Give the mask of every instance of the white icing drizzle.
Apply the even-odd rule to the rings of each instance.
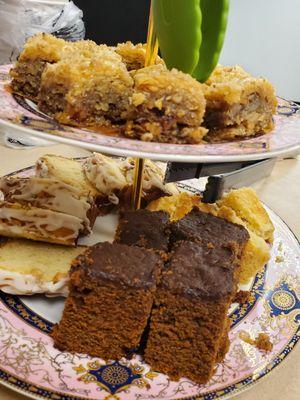
[[[87,213],[91,207],[91,205],[87,197],[80,196],[80,192],[75,188],[62,182],[56,180],[43,178],[31,177],[29,178],[2,178],[0,181],[0,189],[4,194],[4,195],[9,197],[9,201],[31,205],[35,207],[48,209],[72,215],[84,220],[86,226],[90,226],[90,222],[87,217]]]
[[[120,190],[133,185],[134,175],[134,158],[128,158],[124,160],[120,159],[107,157],[101,154],[95,153],[94,155],[86,160],[83,167],[88,180],[101,192],[105,195],[109,196],[109,200],[114,204],[119,204],[116,201],[116,195],[113,197],[110,195],[115,194],[116,190]],[[179,192],[177,188],[174,184],[164,184],[164,175],[161,169],[155,164],[149,160],[146,160],[144,172],[143,191],[144,196],[148,192],[152,190],[158,189],[167,195],[177,194]]]
[[[147,192],[154,188],[160,190],[167,195],[171,195],[179,193],[178,189],[177,189],[176,185],[172,184],[164,184],[164,174],[161,168],[150,160],[146,160],[144,170],[143,191]],[[133,158],[127,158],[123,163],[123,167],[125,171],[127,181],[129,185],[133,185],[134,175],[134,167],[135,163]]]
[[[48,167],[44,160],[40,159],[38,160],[37,160],[35,168],[36,176],[42,178],[47,178],[49,173]]]
[[[62,296],[66,297],[68,294],[68,277],[61,278],[58,282],[46,281],[41,281],[33,275],[29,274],[23,274],[6,270],[0,269],[0,289],[4,292],[9,294],[20,295],[30,295],[34,294],[43,293],[47,295],[52,297],[57,296]]]
[[[0,204],[0,234],[7,236],[13,236],[38,239],[47,239],[59,243],[73,243],[77,238],[84,227],[82,220],[74,216],[38,208],[29,208],[23,207],[18,204],[14,204],[3,201]],[[68,232],[64,231],[64,228],[68,230]],[[62,228],[63,232],[59,232]]]
[[[120,164],[117,159],[110,158],[105,156],[101,154],[94,154],[94,156],[88,158],[84,163],[83,168],[87,178],[102,194],[107,195],[111,195],[114,191],[121,190],[127,186],[127,182],[123,172]]]
[[[116,194],[112,193],[108,195],[108,199],[111,204],[118,205],[120,201],[119,200],[119,199]]]

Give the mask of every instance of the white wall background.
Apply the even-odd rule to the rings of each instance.
[[[278,95],[296,101],[300,101],[300,0],[231,0],[231,4],[228,29],[226,38],[220,62],[227,65],[240,64],[253,74],[265,76],[271,80],[276,87]]]

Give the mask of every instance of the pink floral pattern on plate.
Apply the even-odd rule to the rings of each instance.
[[[52,323],[31,309],[17,296],[6,295],[0,292],[0,381],[35,398],[113,400],[153,400],[198,399],[211,400],[219,398],[228,398],[247,388],[257,382],[283,361],[299,341],[300,301],[300,279],[299,244],[290,230],[276,214],[268,210],[275,226],[275,237],[270,261],[264,270],[257,275],[251,286],[251,300],[240,306],[236,306],[231,313],[230,348],[223,363],[219,364],[213,377],[209,383],[200,386],[186,379],[182,379],[178,382],[170,381],[168,377],[151,370],[150,366],[144,363],[140,356],[135,355],[132,360],[123,359],[105,364],[103,360],[78,354],[62,353],[53,347],[53,342],[49,334],[52,328]],[[269,353],[262,352],[242,340],[241,334],[246,333],[255,338],[260,332],[267,332],[274,347]],[[32,173],[32,169],[26,169],[18,173],[27,176]]]
[[[34,135],[51,140],[58,141],[86,148],[93,151],[98,151],[121,156],[134,156],[165,161],[200,162],[219,162],[260,159],[281,156],[300,148],[300,116],[299,107],[294,103],[279,99],[278,113],[275,118],[276,128],[272,133],[246,140],[242,140],[218,144],[182,145],[165,144],[139,141],[121,137],[115,137],[87,130],[61,125],[48,116],[38,111],[35,104],[10,93],[6,87],[10,81],[9,75],[10,65],[0,66],[0,125],[13,128],[21,133]]]

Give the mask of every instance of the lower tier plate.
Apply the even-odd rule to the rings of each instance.
[[[267,209],[275,227],[275,236],[269,263],[244,290],[251,290],[251,299],[243,305],[233,305],[231,311],[230,348],[223,363],[218,365],[215,374],[209,383],[200,386],[186,379],[182,379],[178,382],[170,381],[167,376],[155,372],[136,355],[130,360],[123,359],[106,365],[103,360],[79,354],[62,353],[53,347],[53,341],[49,335],[55,322],[59,321],[65,301],[60,298],[52,299],[41,296],[23,297],[8,295],[0,291],[0,383],[35,399],[54,399],[69,400],[73,399],[106,400],[161,400],[198,399],[211,400],[219,398],[227,399],[249,388],[267,375],[285,359],[296,345],[299,339],[300,303],[299,298],[300,284],[299,243],[286,224],[275,213]],[[98,219],[93,234],[84,243],[92,244],[99,241],[112,240],[117,223],[117,215],[111,215]],[[267,332],[273,345],[272,351],[267,353],[261,352],[241,339],[241,334],[248,333],[254,339],[260,332]],[[32,173],[32,168],[17,172],[25,176]],[[194,192],[198,188],[186,187]]]

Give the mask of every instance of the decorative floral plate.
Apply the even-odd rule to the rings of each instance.
[[[139,141],[121,137],[116,137],[59,124],[52,118],[39,111],[34,103],[11,93],[7,88],[10,80],[9,73],[11,66],[0,66],[0,126],[14,129],[17,133],[36,136],[41,138],[81,147],[93,151],[97,151],[120,156],[130,156],[154,159],[164,161],[191,162],[221,162],[246,161],[283,156],[300,148],[300,114],[299,107],[294,103],[279,99],[278,113],[275,118],[276,128],[272,133],[246,140],[241,140],[218,144],[182,145],[165,144]]]
[[[223,363],[218,365],[215,374],[209,383],[200,386],[186,379],[175,382],[170,381],[167,376],[155,372],[136,355],[132,360],[124,359],[106,364],[103,360],[79,354],[62,353],[54,348],[50,333],[54,323],[59,321],[63,309],[64,299],[51,299],[40,296],[23,297],[8,295],[0,291],[0,382],[10,388],[37,399],[45,398],[68,400],[74,399],[107,400],[189,400],[196,399],[211,400],[219,398],[225,399],[249,388],[264,377],[281,363],[293,349],[299,340],[300,302],[300,276],[299,245],[293,234],[285,224],[275,213],[267,209],[275,226],[275,237],[270,261],[263,271],[258,274],[248,286],[240,289],[251,291],[251,299],[243,305],[232,305],[231,313],[230,348]],[[117,223],[116,216],[112,215],[98,219],[93,235],[88,240],[88,245],[99,241],[112,240]],[[241,336],[246,333],[255,339],[260,332],[267,332],[274,347],[269,353],[262,352],[242,340]],[[32,167],[13,174],[28,176],[34,172]],[[185,186],[192,191],[198,191],[197,187]]]

